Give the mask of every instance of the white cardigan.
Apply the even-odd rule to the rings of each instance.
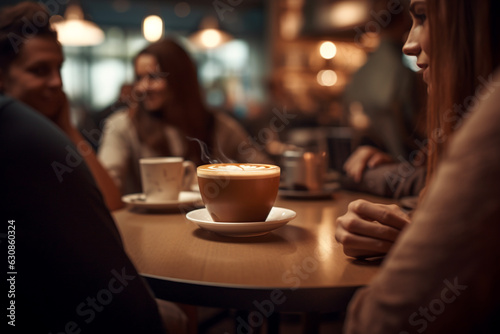
[[[107,119],[98,153],[98,158],[124,194],[141,192],[141,186],[139,164],[139,158],[160,156],[159,154],[139,141],[138,136],[127,110],[115,113]],[[232,161],[241,162],[270,163],[271,161],[262,148],[253,144],[251,137],[236,120],[222,113],[215,113],[215,123],[213,131],[215,145],[212,159],[217,159],[222,162],[228,162]],[[174,156],[183,156],[186,149],[182,143],[179,132],[171,126],[165,126],[165,133],[169,141],[170,150]]]

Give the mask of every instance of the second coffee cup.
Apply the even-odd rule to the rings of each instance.
[[[217,222],[256,222],[265,221],[275,201],[278,192],[280,180],[280,169],[278,166],[265,164],[243,164],[232,163],[228,164],[213,164],[198,166],[197,171],[198,181],[201,195],[204,203],[213,220]]]
[[[161,202],[177,200],[183,187],[183,183],[187,183],[185,175],[189,178],[193,178],[195,171],[195,167],[194,163],[190,161],[186,161],[181,157],[154,157],[152,158],[143,158],[139,160],[143,192],[147,202]]]

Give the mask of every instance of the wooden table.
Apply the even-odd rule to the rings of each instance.
[[[140,272],[148,281],[157,297],[185,304],[246,310],[257,310],[263,314],[273,311],[315,312],[344,310],[356,289],[368,283],[377,272],[378,265],[359,262],[344,255],[341,246],[336,241],[334,236],[337,217],[345,213],[348,205],[353,199],[362,198],[389,204],[390,200],[372,197],[361,194],[340,191],[328,200],[288,200],[278,197],[276,206],[292,209],[297,213],[297,217],[286,225],[263,236],[248,238],[233,238],[221,236],[202,229],[185,218],[185,212],[167,213],[137,211],[127,208],[115,212],[114,217],[123,238],[126,250]]]

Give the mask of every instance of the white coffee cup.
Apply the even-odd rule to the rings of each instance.
[[[143,158],[139,160],[143,192],[147,202],[160,202],[177,200],[182,189],[192,182],[192,178],[196,175],[195,164],[190,161],[186,161],[181,157],[154,157],[152,158]]]

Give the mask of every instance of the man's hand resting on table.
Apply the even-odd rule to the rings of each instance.
[[[355,183],[359,183],[361,180],[364,172],[366,168],[373,168],[382,164],[394,162],[394,160],[389,154],[385,153],[374,147],[368,146],[360,146],[353,152],[345,162],[343,167],[347,175],[354,179]]]
[[[356,200],[349,204],[347,213],[337,219],[337,226],[335,236],[337,241],[343,245],[345,255],[355,257],[371,257],[385,255],[390,249],[398,237],[400,233],[410,222],[409,216],[405,213],[396,205],[375,204],[364,200]]]

